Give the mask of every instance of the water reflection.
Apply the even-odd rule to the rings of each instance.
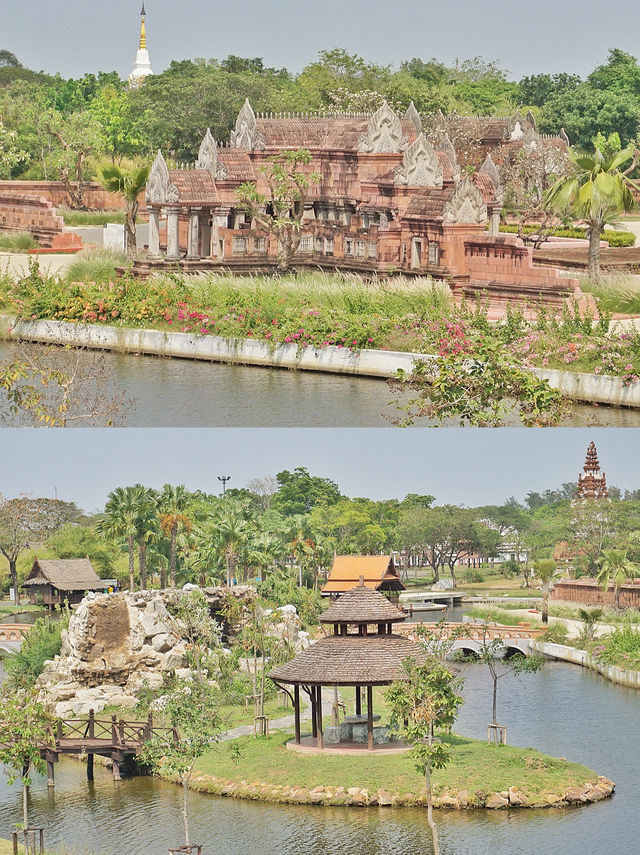
[[[123,415],[129,427],[158,426],[226,427],[235,426],[276,427],[382,427],[391,425],[390,419],[398,415],[393,395],[383,380],[255,367],[226,365],[195,361],[104,353],[106,381],[103,397],[110,399],[124,392],[133,405]],[[640,426],[640,411],[599,407],[575,406],[567,426],[609,425],[619,427]],[[0,341],[0,362],[10,356],[11,346]],[[8,423],[8,414],[0,412],[0,424]],[[427,420],[419,420],[415,425],[428,426]]]

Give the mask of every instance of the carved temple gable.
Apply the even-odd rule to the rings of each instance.
[[[368,125],[367,133],[360,136],[357,146],[358,153],[398,153],[404,151],[408,145],[408,138],[403,132],[401,120],[385,101],[375,114],[371,118]]]
[[[171,183],[168,168],[160,150],[158,152],[150,170],[146,186],[145,198],[147,203],[159,205],[176,204],[179,202],[179,195],[177,187]]]
[[[457,184],[460,179],[460,170],[455,149],[447,133],[446,132],[442,134],[437,145],[436,151],[444,153],[450,162],[453,180]]]
[[[433,147],[426,139],[422,131],[417,138],[404,153],[402,166],[396,167],[394,179],[396,184],[412,186],[420,186],[441,187],[443,182],[442,168]]]
[[[496,202],[502,203],[503,199],[503,184],[498,170],[490,154],[488,154],[479,171],[480,172],[486,174],[491,180],[494,186],[494,190]]]
[[[416,129],[417,133],[421,133],[423,129],[422,120],[412,100],[404,116],[405,119],[411,121]]]
[[[487,223],[487,209],[480,192],[468,175],[458,185],[451,199],[445,204],[443,212],[443,223]]]
[[[218,160],[218,148],[217,144],[208,128],[200,146],[198,157],[196,164],[196,169],[207,170],[214,180],[219,179],[223,180],[227,178],[227,169],[225,165]]]
[[[247,98],[240,111],[236,120],[235,128],[230,135],[230,145],[234,148],[242,148],[249,151],[265,149],[265,141],[264,137],[258,130],[256,116]]]

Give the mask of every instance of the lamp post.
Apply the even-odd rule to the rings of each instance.
[[[222,483],[223,491],[223,498],[226,494],[226,484],[231,478],[231,476],[225,476],[227,475],[223,476],[218,476],[218,480]]]

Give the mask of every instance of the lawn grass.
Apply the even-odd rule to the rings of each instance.
[[[484,607],[480,606],[470,609],[467,613],[468,616],[481,619],[493,623],[506,626],[517,626],[522,622],[526,622],[526,620],[521,614],[514,614],[509,610],[505,610],[491,606]]]
[[[247,737],[232,741],[235,749],[239,749],[239,755],[223,742],[198,760],[197,771],[230,781],[260,782],[270,785],[303,787],[309,790],[319,785],[367,788],[371,793],[381,789],[396,795],[419,794],[423,788],[423,778],[414,768],[411,760],[406,754],[384,755],[330,756],[326,754],[304,755],[288,750],[285,744],[292,735],[280,732],[274,736],[257,738]],[[595,781],[597,775],[582,765],[551,757],[533,749],[510,746],[497,746],[455,735],[443,737],[451,747],[452,758],[449,767],[434,774],[435,793],[441,792],[445,788],[475,792],[501,792],[514,785],[535,800],[547,793],[564,793],[568,788],[582,786],[588,781]]]

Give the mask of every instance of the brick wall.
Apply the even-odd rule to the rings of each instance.
[[[596,606],[612,605],[614,601],[614,589],[611,585],[606,593],[592,580],[569,580],[555,583],[550,599],[567,601]],[[624,607],[640,608],[640,584],[631,583],[621,586],[620,605]]]
[[[47,199],[55,206],[69,206],[69,198],[62,182],[50,181],[38,181],[2,180],[0,184],[0,193],[4,196],[14,196],[33,195]],[[125,204],[119,195],[109,193],[95,182],[89,182],[85,191],[85,206],[90,210],[125,210]],[[144,207],[144,199],[141,195],[141,207]]]

